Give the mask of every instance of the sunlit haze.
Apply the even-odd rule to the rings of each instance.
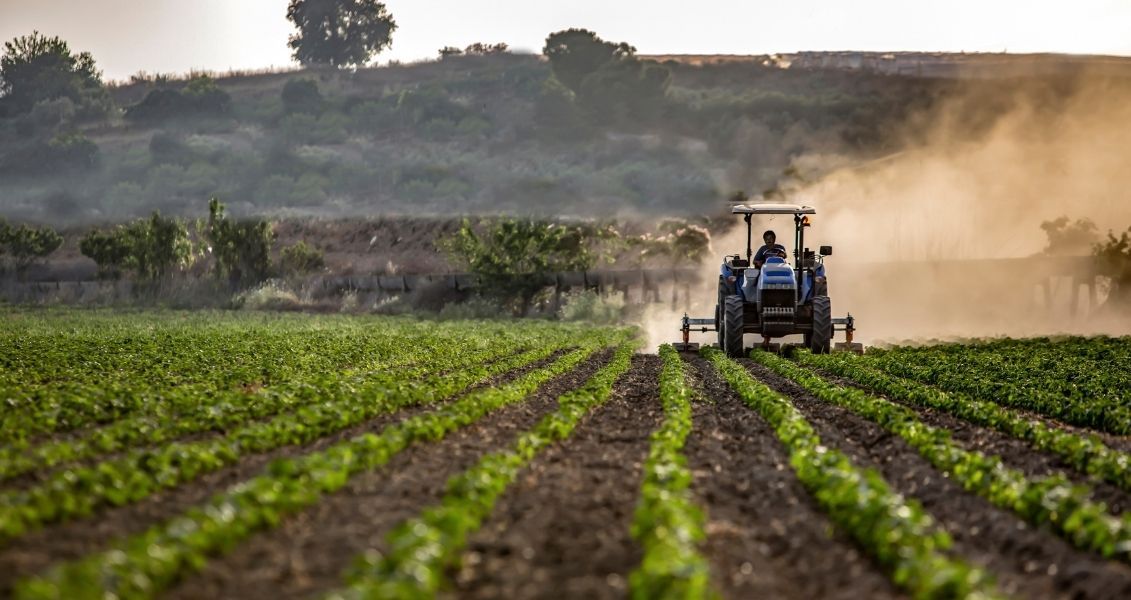
[[[434,57],[438,48],[448,45],[462,47],[474,42],[506,42],[515,50],[538,51],[547,33],[569,27],[589,27],[607,39],[630,42],[645,54],[756,54],[810,50],[1030,52],[1131,55],[1131,2],[1116,0],[1005,2],[958,0],[947,2],[902,2],[894,0],[818,1],[788,3],[707,1],[692,3],[664,0],[615,2],[586,0],[563,3],[498,0],[486,4],[446,0],[386,1],[398,24],[391,50],[380,55],[380,61],[410,61]],[[293,66],[286,41],[293,28],[285,17],[287,0],[151,0],[144,2],[121,0],[0,0],[0,38],[6,40],[35,30],[67,39],[75,50],[91,51],[108,79],[120,80],[140,71],[181,73],[194,69],[218,71]]]

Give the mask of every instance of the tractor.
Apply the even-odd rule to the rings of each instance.
[[[781,344],[772,344],[771,339],[798,334],[803,338],[803,347],[815,353],[828,353],[832,350],[862,352],[862,344],[852,342],[856,324],[850,313],[841,319],[832,316],[824,259],[832,255],[832,246],[822,246],[815,252],[805,247],[805,229],[810,226],[809,215],[815,214],[815,209],[809,206],[777,203],[734,204],[731,213],[743,216],[746,226],[747,240],[745,258],[740,254],[725,256],[720,271],[715,315],[712,319],[683,317],[681,324],[683,343],[675,345],[682,350],[696,349],[699,345],[688,342],[690,331],[717,331],[718,347],[734,358],[744,353],[743,335],[748,333],[761,335],[763,349],[778,350]],[[789,264],[784,253],[770,251],[760,268],[752,263],[752,218],[756,215],[792,215],[794,226],[793,266]],[[846,342],[832,344],[835,331],[845,331]]]

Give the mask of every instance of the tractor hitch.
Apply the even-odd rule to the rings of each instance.
[[[845,318],[832,318],[834,333],[842,330],[845,334],[845,342],[838,342],[834,343],[833,350],[851,352],[862,355],[864,351],[863,344],[853,342],[853,337],[855,330],[855,319],[849,312]]]
[[[682,342],[673,344],[674,348],[678,351],[698,351],[700,344],[689,342],[689,336],[692,331],[701,332],[716,331],[716,323],[714,318],[691,318],[685,313],[682,318],[680,330],[682,334]]]

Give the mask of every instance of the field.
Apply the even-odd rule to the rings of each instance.
[[[31,598],[560,598],[889,598],[912,597],[1131,598],[1131,362],[1131,338],[1026,339],[879,349],[860,355],[763,354],[733,360],[708,347],[698,354],[640,347],[634,330],[542,321],[438,321],[382,317],[215,313],[3,310],[0,340],[0,597]]]

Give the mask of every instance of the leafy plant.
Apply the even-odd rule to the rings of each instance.
[[[682,453],[683,446],[692,428],[691,407],[691,393],[686,381],[681,358],[671,345],[663,344],[659,350],[663,365],[659,381],[660,397],[664,410],[664,421],[652,435],[648,458],[644,466],[644,480],[632,527],[632,535],[643,547],[642,563],[628,578],[633,599],[680,598],[689,599],[710,597],[708,563],[695,546],[705,540],[705,514],[695,505],[691,491],[692,474]]]
[[[35,262],[51,254],[63,244],[63,238],[50,226],[32,227],[25,224],[15,228],[9,226],[6,222],[0,221],[0,256],[6,254],[10,256],[17,275],[20,279],[24,278],[29,267]]]
[[[947,554],[952,542],[917,502],[906,500],[892,489],[877,471],[858,467],[842,452],[827,447],[793,404],[754,379],[739,365],[716,349],[706,347],[703,352],[736,392],[769,423],[790,454],[790,464],[803,484],[826,511],[832,521],[854,539],[880,564],[891,572],[894,582],[917,598],[962,597],[998,597],[995,587],[985,572]],[[752,356],[760,362],[793,374],[790,363],[763,352],[757,352]],[[811,380],[806,377],[794,380],[804,385]]]
[[[260,282],[268,276],[270,265],[270,250],[276,236],[266,220],[243,220],[237,221],[227,218],[225,207],[217,198],[212,198],[209,203],[209,218],[204,230],[204,236],[210,245],[210,251],[215,260],[214,269],[217,276],[227,276],[231,284],[236,287]]]
[[[752,354],[752,358],[782,376],[791,379],[822,400],[841,406],[877,424],[903,439],[933,465],[947,474],[966,489],[983,497],[997,506],[1012,511],[1027,522],[1039,526],[1048,526],[1078,548],[1096,552],[1102,556],[1131,562],[1131,515],[1112,516],[1104,504],[1091,501],[1087,488],[1071,485],[1062,474],[1030,479],[1022,472],[1005,466],[998,457],[964,449],[950,439],[949,431],[923,423],[911,409],[857,389],[842,388],[828,382],[818,375],[770,353],[758,351]]]
[[[304,274],[322,269],[325,265],[324,253],[320,250],[301,240],[283,249],[281,253],[280,261],[283,272],[291,274]]]

